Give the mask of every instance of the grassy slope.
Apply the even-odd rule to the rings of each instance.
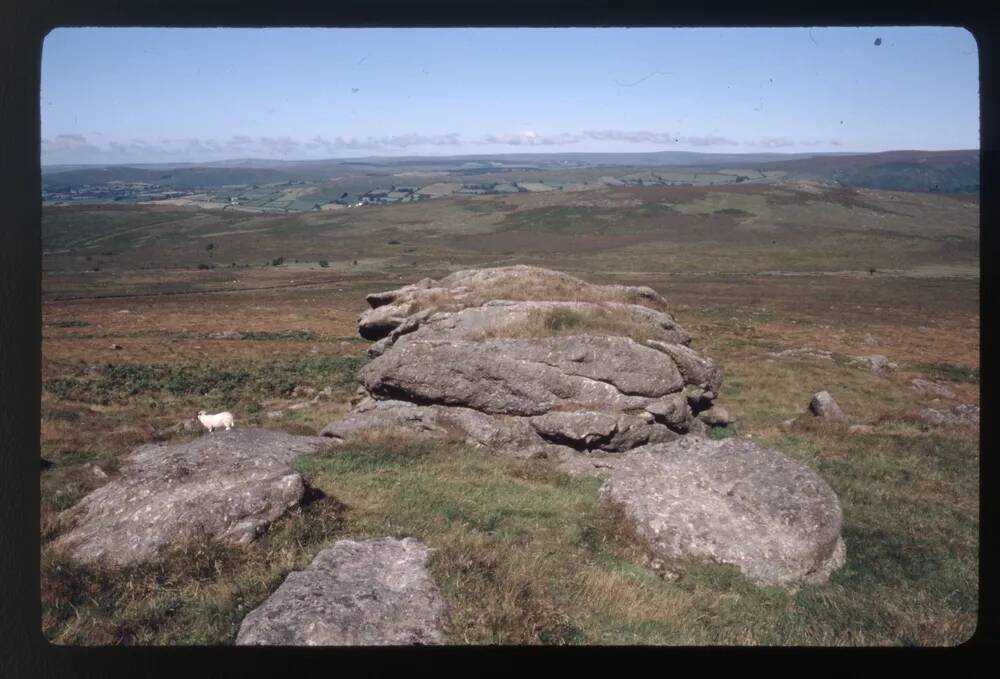
[[[681,221],[636,250],[615,242],[599,253],[575,252],[573,245],[594,228],[580,217],[581,235],[518,230],[523,236],[556,238],[564,254],[541,254],[510,240],[511,259],[577,271],[590,281],[649,284],[666,296],[676,317],[727,372],[720,402],[738,419],[727,434],[751,436],[815,468],[837,491],[844,507],[848,562],[827,584],[793,591],[752,587],[732,568],[695,564],[673,582],[657,577],[615,516],[599,507],[596,481],[565,477],[537,461],[512,460],[456,445],[424,447],[376,439],[341,453],[302,459],[301,473],[326,496],[275,523],[266,537],[244,549],[189,544],[156,565],[111,573],[74,566],[45,546],[42,555],[43,633],[57,643],[231,643],[242,617],[280,583],[288,571],[306,566],[318,550],[342,537],[413,534],[439,550],[430,565],[452,609],[451,639],[456,643],[851,644],[956,644],[975,629],[978,588],[978,432],[955,427],[923,431],[913,420],[918,409],[978,400],[978,281],[955,278],[912,278],[869,272],[846,258],[851,246],[834,238],[801,248],[789,240],[770,250],[748,236],[726,241],[681,239]],[[113,477],[130,448],[150,440],[190,438],[168,428],[210,403],[233,409],[239,422],[312,433],[345,410],[364,345],[352,339],[365,293],[440,274],[449,256],[456,266],[495,262],[499,253],[460,249],[436,234],[495,229],[514,211],[547,209],[532,226],[554,225],[569,195],[536,194],[489,202],[509,209],[473,212],[476,199],[372,210],[352,218],[334,249],[351,247],[351,229],[367,232],[370,256],[356,265],[256,267],[232,273],[141,270],[142,248],[114,255],[119,271],[110,274],[48,273],[45,292],[87,296],[170,290],[186,293],[230,284],[235,292],[49,303],[44,308],[42,455],[56,465],[41,473],[43,543],[59,532],[58,512],[104,482],[88,466],[96,463]],[[703,194],[639,190],[586,196],[597,216],[621,201],[642,233],[677,209],[640,211],[665,197],[688,211],[757,210],[764,204],[753,197],[706,200]],[[829,388],[852,420],[875,425],[871,434],[854,435],[813,425],[788,433],[778,423],[802,411],[812,391]],[[877,265],[917,266],[945,252],[944,240],[862,233]],[[311,220],[293,228],[275,220],[261,242],[265,254],[307,252],[324,234],[303,235]],[[965,201],[923,196],[927,203],[902,210],[937,210],[932,228],[967,236]],[[294,384],[336,387],[334,399],[272,419],[266,413],[301,400],[288,393]],[[792,194],[791,208],[850,232],[860,229],[832,202],[804,205]],[[783,267],[862,269],[862,276],[746,277],[745,272]],[[850,354],[885,353],[901,367],[881,377],[847,363]],[[947,381],[957,397],[936,402],[909,387],[913,377]],[[826,349],[833,359],[768,359],[767,353],[790,348]],[[177,242],[174,266],[201,261],[203,244]],[[724,213],[703,219],[730,235],[743,215]],[[392,255],[374,257],[388,246],[370,230],[383,229],[403,242]],[[948,261],[978,266],[976,258],[955,250]],[[212,332],[243,330],[243,339],[212,339]],[[921,235],[918,216],[897,219]],[[920,257],[908,255],[910,242],[924,243]],[[224,253],[237,241],[213,238]],[[262,256],[244,242],[242,256]],[[684,267],[699,269],[689,275],[670,275]],[[129,226],[115,215],[108,228]]]

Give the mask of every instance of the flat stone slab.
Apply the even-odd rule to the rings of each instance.
[[[296,457],[329,447],[330,441],[321,437],[301,436],[263,429],[243,428],[211,433],[184,444],[147,444],[132,451],[119,477],[91,493],[61,516],[73,528],[56,540],[56,545],[68,548],[72,557],[81,562],[105,561],[115,566],[154,559],[161,548],[181,540],[204,538],[237,544],[249,543],[274,520],[298,504],[306,491],[302,478],[290,466]]]
[[[763,585],[802,582],[822,582],[845,562],[845,547],[841,537],[842,513],[839,501],[831,487],[809,468],[755,443],[732,439],[717,441],[687,436],[669,443],[648,445],[626,453],[612,468],[600,492],[606,500],[621,507],[649,549],[661,558],[677,562],[688,559],[705,559],[737,566],[748,578]]]
[[[425,566],[434,551],[414,538],[397,539],[388,537],[362,541],[340,540],[330,548],[320,552],[306,570],[293,572],[263,604],[248,614],[241,624],[236,641],[237,645],[320,646],[427,645],[447,643],[443,630],[447,606]]]

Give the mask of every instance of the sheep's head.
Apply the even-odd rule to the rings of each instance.
[[[201,417],[205,416],[207,415],[207,411],[201,410],[203,411],[199,411],[198,416]]]

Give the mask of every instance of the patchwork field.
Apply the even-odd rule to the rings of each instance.
[[[451,609],[451,643],[881,645],[956,645],[975,632],[978,608],[979,427],[926,424],[920,411],[979,402],[979,194],[909,193],[798,184],[628,187],[453,197],[373,208],[272,215],[171,206],[72,206],[44,208],[41,470],[42,632],[59,644],[230,644],[244,615],[319,551],[342,537],[415,536],[437,550],[430,567]],[[116,475],[127,452],[144,442],[186,440],[198,435],[178,425],[201,410],[232,410],[239,425],[313,434],[348,408],[368,343],[356,335],[365,295],[464,268],[518,263],[559,269],[593,282],[649,285],[669,300],[670,311],[726,373],[718,401],[737,419],[722,435],[752,438],[812,467],[833,486],[843,506],[847,564],[826,583],[792,590],[753,586],[732,567],[694,566],[675,580],[658,576],[618,517],[599,509],[596,480],[569,477],[536,460],[515,460],[454,444],[435,446],[375,437],[343,451],[303,459],[299,471],[320,493],[246,548],[187,544],[154,566],[114,572],[74,565],[49,544],[63,529],[58,514]],[[833,394],[852,423],[871,427],[856,434],[814,422],[788,432],[781,422],[804,412],[812,394],[825,388]],[[885,375],[851,363],[851,356],[883,354],[899,366]],[[301,394],[328,387],[326,397],[312,402]],[[912,380],[929,380],[937,389],[917,389]]]

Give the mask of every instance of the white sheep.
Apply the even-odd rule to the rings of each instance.
[[[198,416],[199,421],[212,433],[215,428],[224,426],[227,431],[233,427],[234,423],[234,418],[231,412],[226,411],[213,415],[209,415],[204,411],[200,411]]]

